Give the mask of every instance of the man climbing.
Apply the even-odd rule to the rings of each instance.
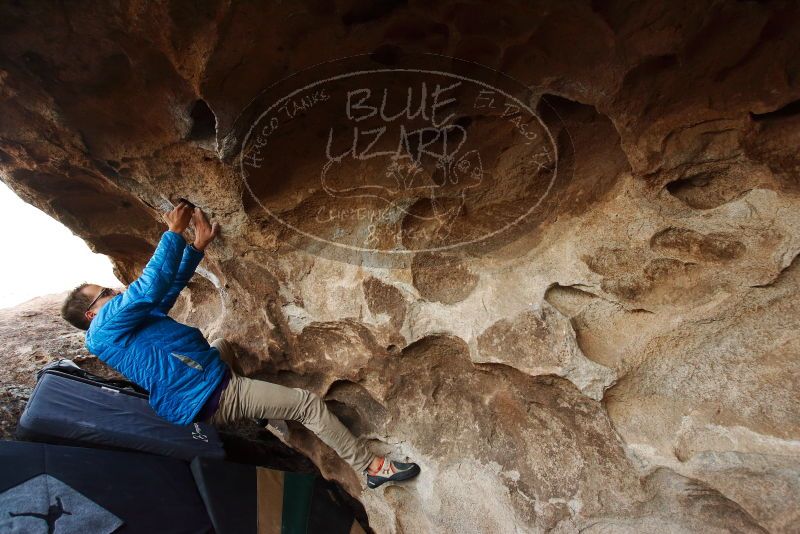
[[[61,315],[74,326],[87,331],[85,343],[88,350],[129,379],[148,390],[150,404],[158,415],[176,424],[187,424],[198,421],[220,424],[242,419],[278,419],[299,421],[334,450],[358,472],[366,472],[368,487],[375,488],[386,482],[407,480],[417,475],[421,469],[414,463],[403,463],[372,455],[363,440],[355,437],[328,409],[324,401],[311,392],[237,375],[223,360],[232,361],[233,351],[223,338],[209,345],[199,329],[177,322],[167,315],[203,257],[205,248],[219,235],[218,223],[211,225],[203,211],[182,200],[173,210],[164,215],[168,227],[140,277],[122,291],[84,283],[70,292],[62,306]],[[182,234],[192,221],[194,229],[194,243],[187,244]]]

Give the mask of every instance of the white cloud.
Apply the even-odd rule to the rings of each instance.
[[[41,295],[65,291],[83,282],[89,282],[112,287],[123,285],[114,276],[110,260],[104,255],[92,253],[85,242],[60,223],[34,207],[24,202],[4,184],[0,181],[0,228],[2,232],[2,252],[0,256],[0,308],[9,307]]]

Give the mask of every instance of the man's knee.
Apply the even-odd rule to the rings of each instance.
[[[227,364],[232,367],[236,357],[235,351],[232,346],[228,341],[223,338],[218,338],[211,342],[210,345],[218,350],[220,354],[220,358]]]
[[[305,425],[313,425],[321,420],[324,412],[327,408],[323,400],[317,395],[310,391],[297,388],[301,393],[301,400],[298,418],[298,421]]]

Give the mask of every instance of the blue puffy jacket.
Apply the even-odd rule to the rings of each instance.
[[[190,424],[222,378],[227,365],[221,358],[217,349],[210,346],[199,329],[178,322],[167,315],[180,292],[192,276],[204,253],[187,244],[181,234],[171,231],[166,231],[140,277],[128,286],[127,290],[106,302],[91,322],[85,340],[87,349],[129,379],[150,392],[149,403],[158,415],[176,424]]]

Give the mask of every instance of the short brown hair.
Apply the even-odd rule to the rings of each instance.
[[[91,321],[84,315],[91,302],[90,298],[81,291],[90,284],[83,283],[72,290],[68,295],[64,301],[61,308],[61,316],[68,322],[77,328],[84,330],[88,330]]]

